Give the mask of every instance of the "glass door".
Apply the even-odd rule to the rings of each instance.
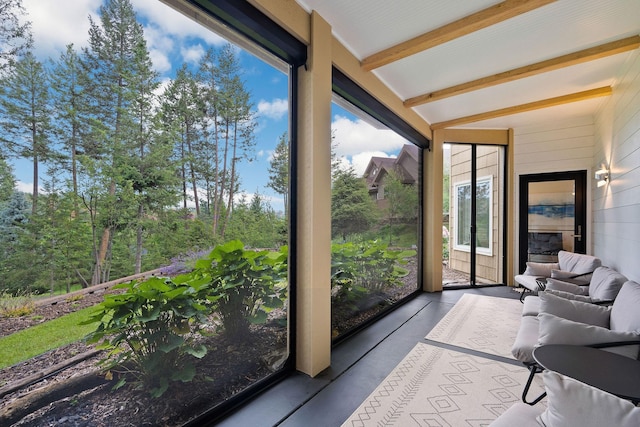
[[[503,254],[504,250],[504,168],[505,164],[504,147],[479,144],[447,144],[444,154],[445,210],[443,228],[443,288],[499,284],[504,282]]]
[[[519,267],[520,271],[524,271],[527,261],[538,262],[557,262],[557,254],[561,250],[579,253],[586,253],[586,171],[528,175],[520,176],[520,224]]]

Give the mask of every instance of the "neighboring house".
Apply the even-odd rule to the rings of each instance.
[[[383,210],[387,208],[388,201],[385,197],[385,177],[390,173],[394,171],[401,177],[403,184],[416,184],[418,180],[419,164],[419,152],[418,147],[412,144],[405,144],[396,158],[376,157],[372,157],[363,175],[366,180],[368,189],[370,195],[376,202],[378,207]]]

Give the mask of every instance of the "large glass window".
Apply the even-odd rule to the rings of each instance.
[[[492,189],[492,176],[479,178],[476,183],[476,225],[477,229],[476,236],[476,247],[479,253],[491,255],[492,247],[492,209],[493,203],[492,198],[493,194]],[[471,182],[461,182],[455,184],[455,206],[457,222],[457,227],[454,228],[455,234],[456,249],[469,251],[471,238]]]
[[[0,387],[9,392],[0,397],[0,415],[10,404],[13,419],[0,418],[0,424],[51,425],[64,418],[71,425],[181,425],[251,389],[283,371],[289,358],[288,304],[290,127],[289,122],[289,66],[237,36],[214,33],[159,1],[105,0],[74,3],[60,14],[57,2],[25,2],[23,21],[30,20],[35,45],[16,54],[14,68],[2,63],[0,106]],[[27,391],[36,389],[43,399],[26,401]],[[35,374],[40,376],[33,382],[24,381]]]
[[[419,148],[342,99],[336,98],[338,102],[333,104],[332,137],[332,323],[333,338],[338,340],[408,296],[418,290],[419,196],[421,165],[421,154]]]

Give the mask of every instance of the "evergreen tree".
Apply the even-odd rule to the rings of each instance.
[[[201,126],[203,118],[204,103],[199,90],[196,80],[184,63],[176,74],[176,78],[168,85],[163,97],[163,118],[166,122],[165,126],[172,128],[177,135],[176,154],[180,167],[180,175],[182,179],[182,190],[183,208],[187,209],[190,190],[192,200],[194,200],[196,209],[196,215],[200,214],[198,187],[198,171],[197,162],[199,157],[196,152],[202,138]]]
[[[289,159],[289,144],[286,131],[280,138],[278,143],[272,155],[268,171],[269,173],[269,181],[267,186],[283,196],[285,211],[285,216],[288,216],[289,182],[289,168],[290,164]]]
[[[199,150],[199,157],[203,160],[200,172],[205,188],[207,209],[208,213],[219,212],[215,205],[220,202],[221,198],[219,194],[221,176],[220,171],[221,162],[219,149],[221,137],[218,116],[218,77],[217,57],[213,48],[209,48],[201,59],[197,76],[201,89],[201,96],[204,103],[203,128],[203,140]],[[217,229],[217,219],[214,214],[213,229]]]
[[[32,44],[31,26],[30,22],[22,23],[20,18],[26,14],[21,0],[0,0],[0,74],[7,72],[20,56],[30,48]]]
[[[232,45],[228,44],[223,47],[219,55],[218,65],[220,86],[218,99],[219,103],[218,112],[224,138],[223,158],[220,189],[218,193],[221,197],[226,194],[227,222],[233,209],[234,196],[238,190],[240,182],[237,170],[237,164],[243,160],[252,161],[254,156],[253,149],[255,145],[254,132],[256,123],[251,111],[250,93],[246,89],[244,83],[240,77],[240,63]],[[216,205],[217,211],[215,215],[219,218],[222,205],[221,200]],[[218,229],[221,236],[225,236],[225,223]]]
[[[4,206],[4,203],[8,202],[14,192],[16,182],[15,179],[12,166],[0,155],[0,207]]]
[[[44,68],[31,52],[27,52],[23,59],[19,60],[4,82],[0,99],[2,133],[0,137],[5,153],[16,158],[31,159],[33,167],[32,213],[36,212],[37,208],[39,181],[39,167],[41,161],[46,161],[50,155],[49,143],[50,133],[50,112],[47,74]]]
[[[116,209],[115,202],[127,198],[117,192],[127,190],[118,186],[123,182],[123,175],[135,168],[131,155],[137,144],[135,120],[135,110],[132,105],[138,94],[136,83],[137,75],[141,70],[140,61],[145,57],[139,52],[147,50],[141,23],[137,22],[135,13],[129,0],[108,0],[100,9],[100,25],[90,17],[89,48],[84,50],[84,66],[91,83],[85,88],[89,94],[91,113],[94,117],[93,128],[93,156],[100,163],[97,167],[103,171],[105,180],[104,184],[108,189],[108,197],[104,203],[96,206],[106,206],[101,214],[103,230],[97,250],[96,261],[92,283],[97,283],[108,280],[107,258],[117,222],[126,221],[123,211]]]
[[[346,170],[338,170],[334,173],[331,204],[332,236],[341,236],[346,241],[348,235],[365,231],[369,229],[377,221],[377,209],[374,202],[369,195],[367,189],[365,180],[357,176],[352,167]]]
[[[79,164],[78,155],[84,153],[82,146],[83,138],[83,130],[87,128],[89,121],[86,110],[84,86],[87,82],[87,77],[77,53],[71,44],[66,46],[66,51],[61,54],[57,62],[53,66],[50,74],[52,95],[52,104],[56,106],[54,112],[56,121],[55,131],[56,139],[64,149],[59,158],[64,169],[70,172],[72,192],[75,200],[75,211],[78,211],[79,196],[78,179],[78,170]]]
[[[162,138],[154,138],[154,127],[155,121],[154,106],[156,102],[154,94],[159,85],[157,73],[153,70],[152,64],[145,44],[138,44],[134,52],[136,70],[131,79],[133,100],[132,105],[134,126],[132,132],[135,143],[130,152],[133,167],[126,170],[123,175],[126,179],[131,181],[138,208],[135,222],[136,232],[134,273],[141,273],[145,226],[149,217],[158,214],[165,206],[172,205],[176,202],[174,185],[175,181],[174,168],[167,161],[171,156],[173,146]]]
[[[30,207],[24,193],[16,191],[12,194],[6,206],[0,210],[0,290],[6,290],[13,294],[18,294],[21,290],[22,282],[19,277],[26,271],[31,269],[25,268],[24,261],[26,254],[22,253],[21,246],[21,241],[27,231],[27,227],[29,220],[29,211]]]

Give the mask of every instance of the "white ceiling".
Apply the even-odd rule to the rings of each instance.
[[[640,34],[640,0],[559,0],[534,10],[375,69],[371,71],[403,100],[452,86]],[[296,0],[307,11],[315,10],[331,25],[334,34],[359,60],[501,2],[490,0]],[[589,62],[416,106],[414,110],[431,124],[610,85],[614,88],[631,53],[625,52]],[[540,110],[491,119],[459,126],[474,128],[517,128],[551,120],[595,114],[606,98],[595,98]]]

